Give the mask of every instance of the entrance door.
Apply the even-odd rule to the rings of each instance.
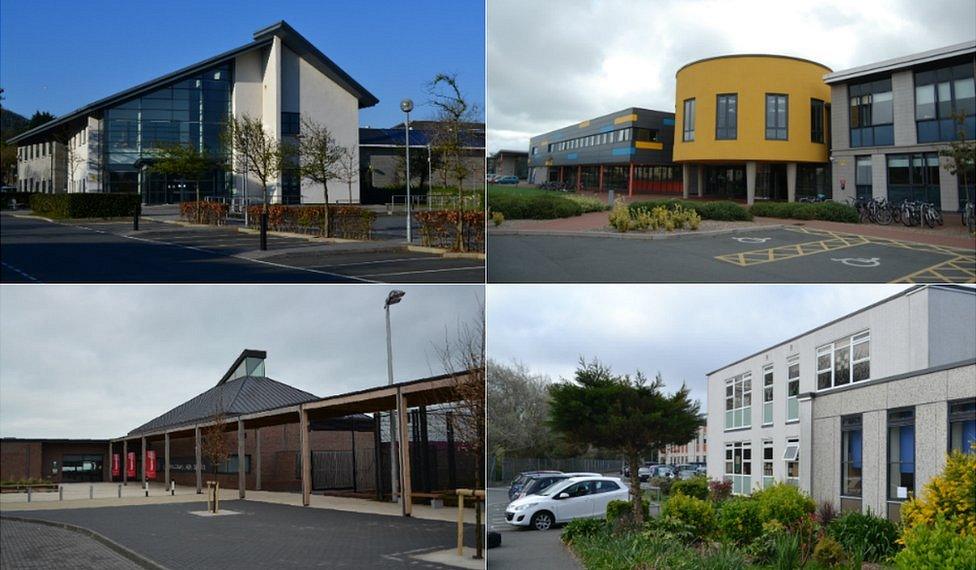
[[[704,167],[703,175],[704,195],[708,196],[731,199],[746,199],[745,165],[710,165]]]
[[[103,480],[103,456],[95,454],[66,454],[62,456],[62,464],[61,468],[62,476],[62,482],[98,482]]]

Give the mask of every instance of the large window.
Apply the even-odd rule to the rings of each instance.
[[[809,164],[799,163],[796,168],[796,186],[795,195],[797,199],[804,197],[824,197],[829,198],[832,193],[828,166],[823,164]]]
[[[867,330],[849,337],[845,337],[827,345],[822,346],[817,349],[817,389],[821,390],[865,380],[870,377],[870,335]]]
[[[937,69],[915,72],[915,109],[918,143],[956,140],[958,129],[962,128],[967,139],[976,139],[976,86],[974,86],[973,64],[971,60],[961,64]],[[952,117],[956,114],[962,115],[964,121],[961,127]]]
[[[795,486],[799,486],[799,438],[791,438],[786,441],[783,458],[785,465],[786,479],[786,483]]]
[[[824,143],[825,138],[824,119],[824,101],[817,99],[811,99],[811,142],[820,143]]]
[[[889,145],[894,144],[893,131],[893,100],[890,77],[871,82],[849,85],[848,90],[850,109],[849,113],[850,123],[850,147],[863,147]]]
[[[772,140],[788,140],[788,96],[784,94],[766,94],[766,133],[765,138]]]
[[[732,482],[732,492],[736,494],[747,494],[751,492],[751,477],[752,467],[751,442],[738,442],[726,443],[725,454],[725,479]]]
[[[695,141],[695,98],[684,100],[683,115],[683,141]]]
[[[292,112],[281,112],[281,134],[287,136],[292,136],[300,134],[300,126],[301,122],[300,117],[300,113]]]
[[[751,373],[748,372],[726,380],[726,407],[725,430],[751,427]]]
[[[772,365],[767,365],[763,370],[763,426],[771,425],[773,422],[774,374]]]
[[[887,424],[888,428],[888,488],[887,499],[892,500],[903,500],[908,498],[909,493],[915,493],[915,440],[914,409],[909,408],[889,411]]]
[[[763,443],[763,453],[762,466],[763,464],[762,480],[763,488],[767,488],[771,486],[775,483],[774,472],[774,449],[772,440],[765,440]]]
[[[841,496],[860,497],[862,493],[862,415],[845,416],[841,418]]]
[[[888,200],[896,204],[906,200],[919,200],[932,203],[941,208],[941,195],[939,183],[940,169],[938,153],[917,153],[913,154],[893,154],[887,156],[888,182]]]
[[[788,360],[787,400],[787,415],[786,413],[787,422],[798,421],[799,417],[799,405],[798,401],[800,368],[798,357],[793,357]]]
[[[717,98],[716,125],[716,140],[733,140],[737,138],[737,94],[719,94]]]
[[[949,447],[950,451],[958,451],[969,454],[976,453],[974,446],[976,442],[976,399],[949,402],[949,428],[950,436]]]
[[[857,156],[855,159],[855,173],[856,195],[859,198],[871,198],[873,194],[872,186],[873,182],[872,165],[872,160],[871,156]]]

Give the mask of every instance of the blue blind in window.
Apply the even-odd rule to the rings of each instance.
[[[963,446],[962,453],[972,453],[972,446],[976,440],[976,420],[963,421],[963,429],[962,440]]]
[[[862,466],[862,433],[859,431],[852,431],[850,434],[850,442],[852,459],[852,467],[860,469]]]
[[[914,473],[914,426],[902,426],[899,431],[899,453],[900,469],[901,473]]]

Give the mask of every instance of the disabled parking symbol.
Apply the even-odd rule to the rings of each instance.
[[[749,236],[745,237],[735,237],[731,238],[741,243],[748,244],[755,244],[764,243],[773,238],[769,237],[754,237]]]
[[[849,266],[863,268],[878,267],[880,264],[880,258],[875,257],[873,258],[831,258],[831,259]]]

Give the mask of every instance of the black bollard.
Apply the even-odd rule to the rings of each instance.
[[[139,220],[141,216],[141,204],[137,204],[134,212],[133,221],[133,231],[139,231]]]
[[[264,251],[267,250],[267,242],[268,220],[268,211],[261,212],[260,223],[260,250]]]

